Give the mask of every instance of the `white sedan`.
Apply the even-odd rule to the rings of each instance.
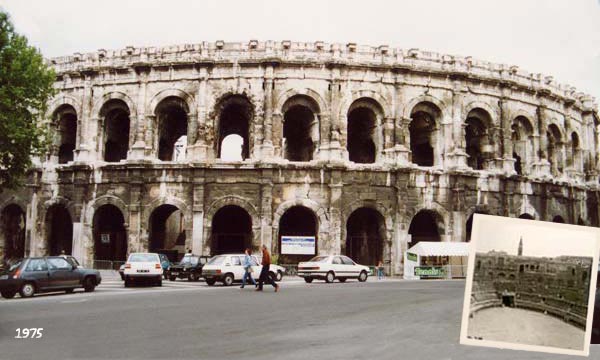
[[[237,281],[241,281],[245,272],[243,264],[245,254],[224,254],[212,257],[203,267],[201,276],[205,279],[206,283],[210,286],[214,285],[218,281],[222,282],[224,286],[229,286]],[[286,269],[278,265],[270,264],[270,277],[280,281]],[[252,257],[252,267],[253,271],[252,275],[255,279],[257,281],[262,268],[257,257],[253,255]]]
[[[131,253],[124,267],[124,283],[125,287],[129,287],[134,280],[151,280],[158,286],[162,286],[162,279],[163,271],[159,255],[155,253]]]
[[[322,279],[331,284],[336,279],[343,283],[350,278],[355,278],[362,282],[367,280],[369,271],[369,267],[357,264],[353,260],[346,256],[342,255],[325,255],[321,256],[317,256],[306,262],[299,262],[297,275],[304,278],[307,283],[311,283],[315,279]]]

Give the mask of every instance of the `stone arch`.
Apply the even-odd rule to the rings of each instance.
[[[304,198],[297,198],[292,200],[288,200],[281,203],[273,214],[272,227],[274,231],[278,230],[280,220],[283,215],[286,211],[292,207],[297,206],[302,206],[308,208],[313,211],[319,221],[318,227],[319,229],[319,233],[321,233],[323,228],[329,228],[329,221],[326,208],[325,207],[310,199]]]
[[[441,113],[441,121],[444,121],[444,119],[449,119],[452,117],[449,113],[448,106],[441,100],[431,95],[427,94],[423,94],[409,100],[405,105],[402,114],[405,119],[410,118],[414,108],[421,103],[431,103],[437,107]]]
[[[179,198],[172,196],[167,196],[163,197],[159,197],[154,199],[145,205],[144,207],[142,219],[143,223],[146,224],[150,221],[150,217],[153,211],[159,207],[163,205],[171,205],[176,207],[181,210],[184,215],[184,219],[186,223],[186,227],[191,227],[192,215],[189,207],[186,202]]]
[[[383,129],[385,121],[385,111],[384,107],[376,98],[370,97],[359,97],[353,101],[347,109],[345,120],[342,124],[341,133],[345,135],[345,145],[350,161],[357,163],[376,163],[381,157],[384,145],[384,138]]]
[[[533,135],[539,135],[539,130],[537,126],[537,122],[532,120],[532,119],[536,119],[536,114],[521,108],[520,108],[511,112],[509,118],[512,119],[511,122],[512,124],[517,118],[521,117],[526,119],[529,126],[531,126],[532,134]]]
[[[493,106],[486,102],[479,100],[473,100],[464,106],[464,112],[465,116],[473,110],[479,108],[485,110],[489,115],[492,121],[487,126],[499,126],[500,116],[500,109],[495,106]]]
[[[3,203],[0,209],[0,265],[6,260],[10,260],[14,258],[21,258],[27,256],[29,252],[26,246],[27,212],[27,208],[15,201],[9,201]]]
[[[345,97],[341,103],[339,109],[338,108],[339,119],[344,119],[347,115],[352,105],[361,99],[370,99],[374,102],[378,104],[381,110],[382,116],[381,122],[383,122],[385,118],[393,117],[393,108],[388,100],[378,92],[368,89],[353,90],[351,97]]]
[[[126,101],[128,100],[121,97],[116,97],[105,100],[98,111],[97,146],[98,151],[103,160],[109,162],[117,162],[126,159],[129,150],[133,140],[135,131],[135,122],[132,118],[132,114],[135,114],[131,104]],[[115,95],[121,93],[111,93]]]
[[[485,205],[476,205],[468,208],[466,212],[465,211],[466,219],[464,222],[464,237],[460,240],[468,243],[471,239],[472,229],[473,216],[476,214],[497,215],[490,210],[489,206]]]
[[[72,106],[76,113],[77,118],[80,119],[80,113],[82,106],[78,99],[72,96],[64,94],[61,95],[53,99],[48,105],[46,116],[51,118],[55,114],[58,109],[64,105],[68,105]]]
[[[526,199],[522,199],[521,202],[520,206],[518,207],[519,211],[517,212],[516,217],[518,217],[524,214],[527,214],[531,216],[536,220],[539,220],[540,218],[539,212],[536,210],[534,206],[529,203]]]
[[[179,89],[171,88],[161,90],[154,94],[149,103],[149,113],[156,115],[156,111],[159,104],[164,100],[170,97],[180,98],[184,101],[187,107],[186,112],[188,115],[188,117],[196,113],[196,106],[195,101],[193,96],[185,91]]]
[[[73,250],[73,228],[74,224],[77,220],[75,206],[73,202],[63,197],[55,197],[46,201],[42,204],[43,216],[38,217],[43,224],[42,243],[37,245],[41,251],[42,255],[58,255],[62,249],[69,255]],[[64,216],[64,210],[68,218]],[[67,226],[70,221],[70,228]],[[59,225],[54,223],[59,221]]]
[[[363,200],[359,199],[347,204],[343,208],[342,213],[342,217],[345,223],[346,223],[350,215],[356,210],[363,207],[372,209],[377,211],[384,217],[385,221],[386,231],[391,232],[393,228],[394,218],[392,211],[385,207],[379,202],[373,199],[371,200]]]
[[[394,219],[391,211],[375,200],[356,200],[343,207],[342,212],[342,216],[343,222],[341,228],[341,239],[342,245],[341,253],[345,253],[348,254],[347,250],[348,242],[348,224],[353,214],[360,209],[369,209],[374,211],[382,217],[384,227],[381,254],[381,259],[376,260],[373,264],[364,264],[367,265],[376,265],[378,260],[391,261],[392,251],[391,247],[393,239]]]
[[[276,104],[274,108],[274,113],[278,113],[283,115],[284,111],[284,104],[289,100],[294,97],[299,96],[305,96],[313,100],[318,107],[317,111],[314,112],[319,115],[322,113],[327,113],[329,110],[328,104],[318,92],[312,89],[308,88],[303,88],[299,89],[293,88],[287,90],[280,95],[277,99]]]
[[[407,116],[405,119],[409,119],[407,132],[408,134],[407,147],[410,147],[410,162],[419,166],[423,166],[430,167],[443,165],[445,147],[445,132],[449,118],[443,103],[437,99],[429,95],[423,95],[411,100],[405,110],[408,109]]]
[[[49,208],[54,205],[61,205],[65,207],[69,213],[73,222],[74,222],[78,219],[75,204],[74,202],[66,198],[61,196],[57,196],[50,199],[46,201],[42,204],[42,211],[45,215]]]
[[[297,94],[286,99],[281,108],[281,123],[273,124],[277,130],[273,137],[274,142],[281,144],[282,152],[284,158],[291,161],[310,161],[316,158],[318,153],[321,136],[321,109],[319,104],[313,97],[301,94]]]
[[[239,135],[243,140],[242,150],[241,154],[242,160],[251,158],[254,151],[254,128],[257,114],[260,114],[257,103],[251,94],[244,92],[240,93],[228,91],[219,96],[215,101],[212,110],[208,116],[208,122],[211,123],[214,129],[214,143],[212,147],[216,158],[221,157],[221,146],[224,139],[228,136],[234,134]],[[230,112],[234,115],[243,115],[242,121],[237,120],[224,122],[222,117]],[[207,140],[209,142],[213,140],[212,134]]]
[[[104,94],[99,100],[95,102],[91,113],[93,117],[100,118],[101,116],[100,112],[106,103],[112,100],[120,100],[124,102],[127,106],[129,110],[130,117],[130,121],[133,121],[132,117],[136,117],[138,112],[136,104],[126,93],[118,91],[112,91]]]
[[[127,230],[129,222],[129,207],[123,200],[116,196],[112,195],[103,195],[96,198],[89,202],[86,209],[85,223],[92,228],[93,224],[93,220],[95,212],[98,208],[104,205],[108,204],[113,205],[119,209],[123,215],[125,221],[124,225]]]
[[[235,195],[229,195],[216,199],[205,209],[204,218],[204,226],[203,237],[204,241],[203,248],[203,253],[208,254],[212,252],[211,246],[212,238],[212,224],[215,214],[221,209],[227,206],[236,206],[244,210],[250,217],[252,229],[252,247],[257,248],[260,246],[261,238],[261,226],[262,222],[258,211],[254,205],[252,205],[250,201],[242,197]]]

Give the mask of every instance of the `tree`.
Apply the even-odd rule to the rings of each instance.
[[[29,45],[25,37],[16,33],[7,13],[0,10],[0,191],[17,187],[22,184],[23,179],[32,162],[32,156],[43,155],[46,151],[48,142],[47,130],[38,123],[45,112],[48,99],[54,95],[53,84],[55,80],[55,73],[44,61],[43,57],[37,49]]]

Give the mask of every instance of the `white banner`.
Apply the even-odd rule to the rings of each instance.
[[[316,251],[316,240],[314,236],[282,236],[281,241],[281,254],[298,255],[315,255]]]

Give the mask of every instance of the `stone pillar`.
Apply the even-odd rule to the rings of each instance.
[[[94,102],[91,81],[91,74],[85,73],[83,82],[84,86],[83,92],[81,109],[78,109],[77,145],[75,152],[74,159],[77,162],[86,162],[92,160],[92,153],[94,148],[94,144],[90,142],[96,138],[89,131],[93,128],[90,123],[95,115],[90,113]]]
[[[274,75],[273,65],[268,65],[265,70],[264,79],[264,96],[263,131],[263,141],[261,151],[261,155],[263,159],[271,159],[274,155],[274,148],[272,138],[273,104],[274,101],[273,96],[273,89],[274,83],[273,79]]]
[[[192,209],[193,213],[192,218],[192,252],[195,254],[206,255],[210,255],[210,253],[205,252],[204,235],[204,198],[205,194],[204,181],[204,177],[195,177],[194,181]]]
[[[284,157],[282,145],[283,123],[283,114],[277,110],[272,114],[271,127],[271,134],[270,138],[272,143],[273,149],[273,157],[278,158],[282,158]]]
[[[209,127],[207,125],[207,110],[206,106],[207,92],[207,78],[208,76],[206,68],[201,68],[199,76],[199,85],[197,93],[197,103],[194,139],[193,143],[188,141],[187,154],[187,158],[194,162],[205,162],[208,157],[208,150],[209,146],[207,143],[207,139]]]
[[[551,176],[551,171],[547,151],[548,140],[546,135],[547,123],[546,107],[542,105],[537,108],[538,125],[537,130],[537,138],[534,143],[536,155],[537,155],[533,163],[533,172],[534,176],[543,177],[547,177]]]
[[[154,114],[146,114],[145,119],[145,124],[146,124],[144,137],[146,145],[145,152],[145,157],[152,157],[157,158],[158,156],[157,152],[158,150],[154,148],[155,144],[155,130],[157,118]]]
[[[443,153],[448,155],[446,161],[446,168],[463,169],[467,169],[468,165],[467,160],[468,156],[465,150],[466,146],[465,135],[465,130],[466,126],[465,119],[466,114],[463,114],[464,100],[464,96],[458,84],[455,83],[452,100],[452,110],[450,122],[442,120],[442,125],[445,129],[444,134],[445,135]],[[441,164],[436,162],[436,166]]]
[[[339,170],[331,170],[331,181],[329,185],[329,229],[324,229],[329,235],[329,245],[324,249],[320,238],[319,250],[319,254],[339,254],[342,248],[341,243],[346,239],[341,239],[341,230],[342,226],[345,226],[341,211],[343,186],[342,175]],[[321,229],[319,232],[322,233]]]
[[[84,257],[85,253],[85,248],[82,240],[82,222],[73,222],[72,246],[72,255],[76,258],[83,262],[85,261]]]
[[[280,250],[277,245],[273,240],[272,222],[273,216],[272,206],[273,188],[273,184],[271,180],[273,176],[273,171],[270,169],[263,170],[260,188],[260,234],[258,234],[260,239],[260,244],[253,242],[253,247],[260,245],[264,245],[274,253],[279,254]]]
[[[512,120],[510,116],[510,109],[508,101],[503,97],[498,102],[500,110],[501,138],[500,146],[502,151],[501,152],[502,169],[506,174],[511,175],[516,174],[515,167],[515,160],[513,157],[512,128]],[[527,163],[527,159],[522,159],[523,165],[524,167]]]
[[[144,158],[146,154],[145,129],[146,126],[144,116],[146,105],[146,100],[148,76],[149,69],[136,69],[138,72],[138,76],[140,80],[137,103],[137,114],[135,114],[135,123],[133,127],[134,133],[134,141],[128,155],[128,159],[135,160],[140,160]]]
[[[139,178],[135,181],[139,183],[130,186],[130,191],[129,218],[125,217],[126,222],[125,226],[128,242],[128,248],[127,246],[128,253],[139,251],[146,251],[149,249],[148,238],[148,224],[144,224],[142,201],[142,185]]]

